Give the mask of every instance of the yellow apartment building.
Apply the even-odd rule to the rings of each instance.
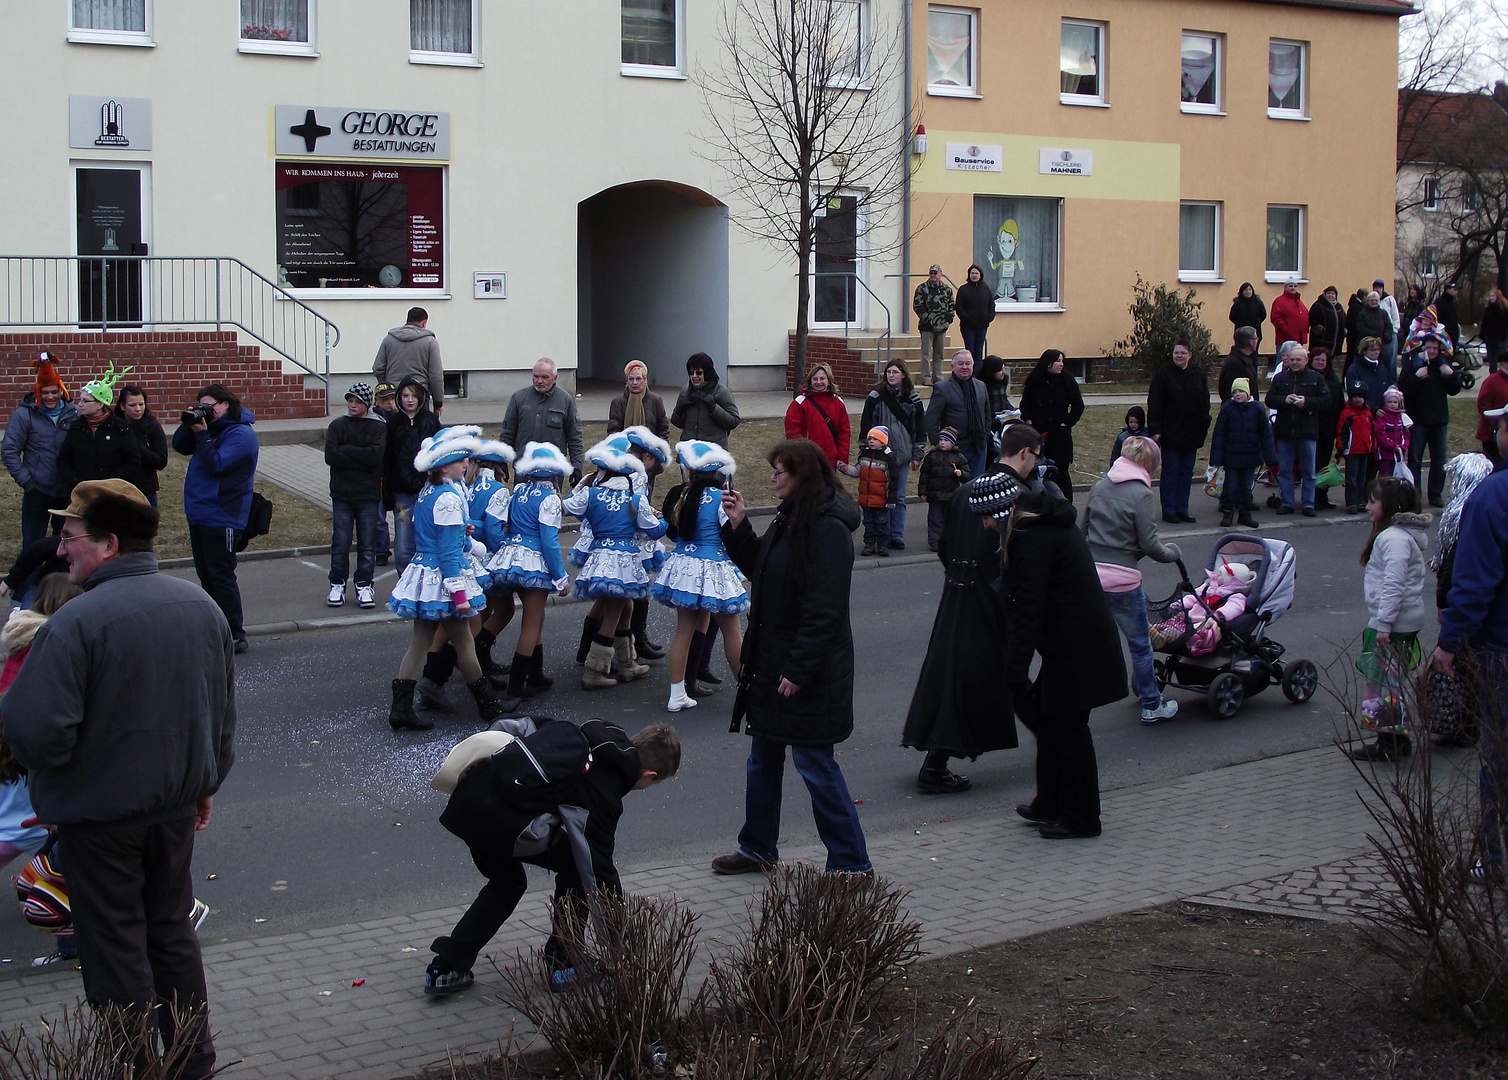
[[[912,285],[933,261],[960,284],[970,263],[979,263],[997,298],[989,351],[1020,360],[1054,346],[1077,358],[1097,358],[1131,328],[1127,308],[1136,278],[1195,287],[1217,346],[1230,347],[1229,302],[1248,280],[1269,305],[1289,277],[1297,278],[1306,304],[1332,283],[1345,294],[1393,271],[1398,19],[1414,10],[1400,0],[981,0],[974,4],[913,3],[910,76],[925,135],[913,143],[908,271]],[[1271,323],[1264,328],[1264,351],[1273,347]]]

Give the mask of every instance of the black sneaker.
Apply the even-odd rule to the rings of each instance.
[[[749,859],[737,851],[729,854],[721,855],[712,859],[711,866],[715,873],[723,875],[733,875],[747,873],[756,871],[767,872],[773,868],[774,864]]]
[[[444,968],[433,962],[426,969],[425,975],[424,994],[431,996],[447,996],[466,989],[475,983],[472,971],[459,972]]]
[[[892,550],[905,550],[905,543],[901,540],[894,540],[894,539],[889,542],[888,547]]]

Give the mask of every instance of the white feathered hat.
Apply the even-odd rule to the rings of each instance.
[[[675,449],[676,456],[682,465],[692,472],[716,472],[731,477],[736,471],[736,462],[727,450],[716,444],[699,440],[677,442]]]
[[[480,428],[472,426],[441,428],[434,436],[424,440],[414,460],[415,471],[426,473],[452,463],[475,456],[483,445],[480,435]]]
[[[632,444],[652,454],[662,466],[668,464],[671,458],[671,448],[668,442],[658,437],[647,426],[637,425],[624,429],[621,433]]]
[[[631,442],[624,434],[618,434],[602,441],[588,449],[585,456],[587,461],[608,473],[623,475],[635,472],[642,474],[646,471],[642,461],[630,453]]]
[[[482,440],[480,447],[473,457],[477,460],[491,463],[510,464],[515,460],[516,455],[513,449],[507,444],[498,440]]]
[[[568,476],[572,470],[569,459],[552,443],[531,442],[527,443],[522,454],[516,458],[514,465],[516,475],[521,478],[539,476]]]

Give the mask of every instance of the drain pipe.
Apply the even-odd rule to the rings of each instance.
[[[911,112],[912,16],[913,0],[903,0],[903,46],[904,50],[902,102],[905,127],[903,133],[903,166],[904,172],[902,210],[902,294],[899,305],[902,316],[902,333],[909,333],[911,312],[909,303],[911,192],[911,147],[914,118]]]

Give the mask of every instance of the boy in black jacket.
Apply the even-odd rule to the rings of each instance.
[[[927,532],[929,549],[934,552],[938,550],[951,501],[956,491],[972,477],[967,457],[956,447],[958,434],[953,427],[943,427],[939,433],[936,448],[926,454],[921,463],[918,481],[918,495],[928,506]]]
[[[372,412],[373,392],[369,383],[357,382],[346,393],[347,414],[329,423],[325,444],[325,462],[329,466],[333,520],[327,605],[343,606],[349,572],[349,551],[354,530],[358,554],[355,575],[358,603],[363,608],[375,607],[374,578],[387,431],[386,422]]]
[[[579,725],[543,717],[501,720],[455,747],[431,785],[452,795],[440,823],[468,844],[474,863],[488,881],[449,936],[436,937],[431,947],[434,955],[425,975],[425,994],[443,997],[472,985],[475,958],[507,920],[526,890],[525,862],[556,872],[555,903],[570,902],[580,913],[595,889],[621,896],[621,881],[612,860],[623,797],[676,774],[681,748],[673,728],[651,724],[630,739],[621,727],[596,718]],[[555,969],[553,988],[568,989],[576,975],[554,931],[544,948]]]

